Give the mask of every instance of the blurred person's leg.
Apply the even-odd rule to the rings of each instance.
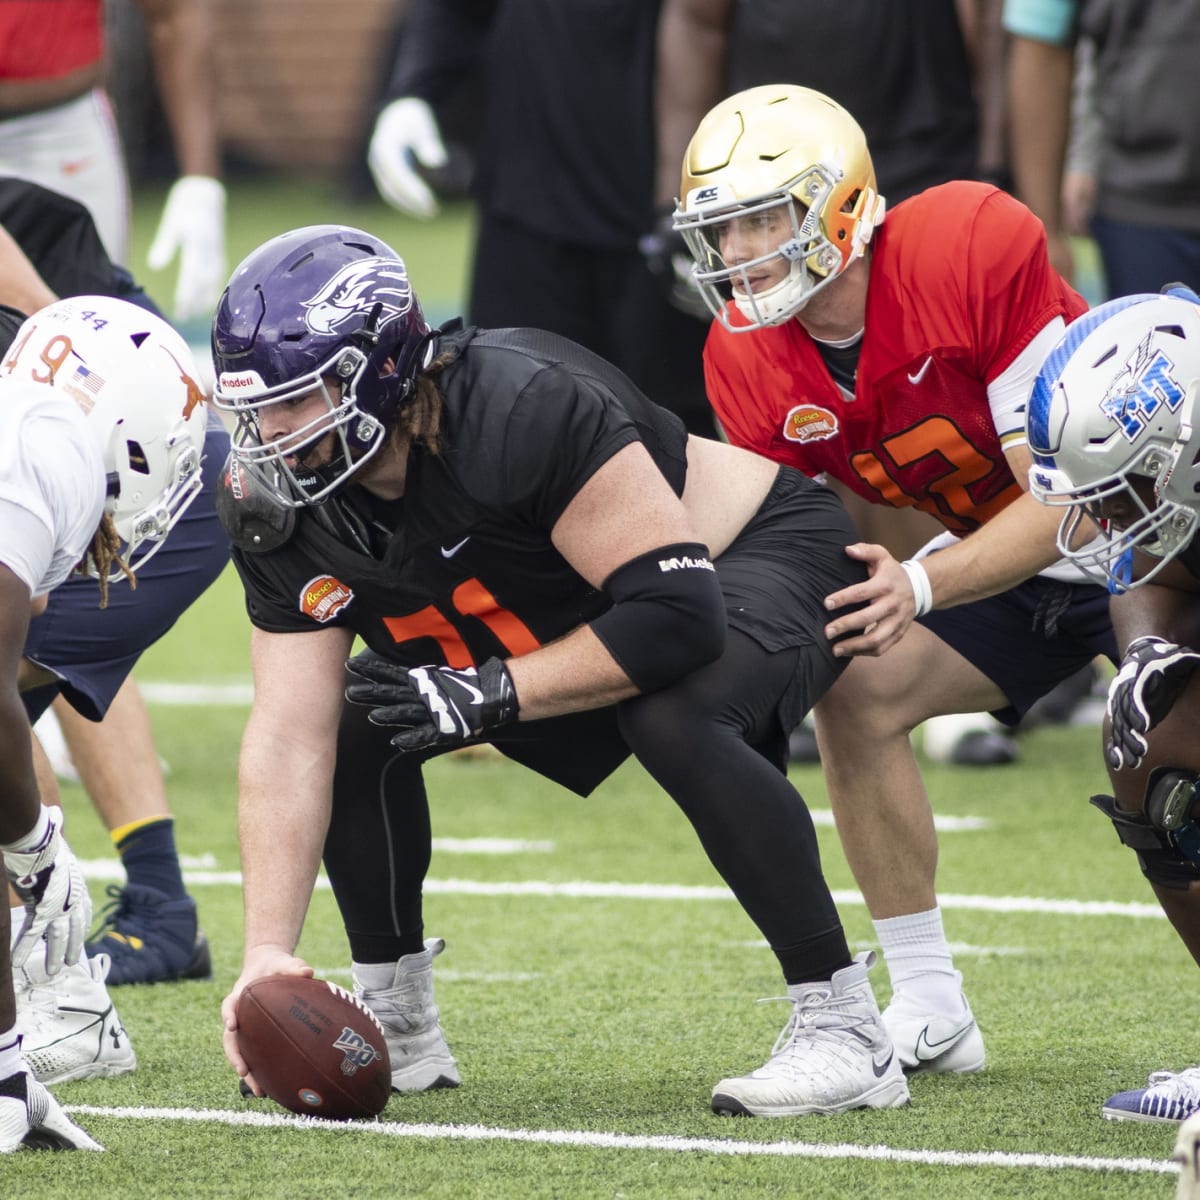
[[[1093,218],[1092,232],[1100,252],[1108,297],[1157,292],[1166,284],[1180,281],[1195,290],[1200,290],[1200,234],[1191,234],[1180,231],[1132,224],[1097,215]]]
[[[126,873],[126,886],[108,889],[115,903],[86,949],[91,957],[106,954],[113,960],[111,983],[150,982],[211,976],[211,960],[205,936],[199,932],[196,904],[186,892],[174,836],[174,820],[167,801],[164,778],[145,704],[133,676],[125,679],[101,722],[88,721],[60,700],[55,708],[81,782],[110,834]]]

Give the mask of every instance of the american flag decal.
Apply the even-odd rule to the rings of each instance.
[[[71,382],[77,382],[93,395],[97,395],[106,382],[96,372],[81,364],[75,367]]]

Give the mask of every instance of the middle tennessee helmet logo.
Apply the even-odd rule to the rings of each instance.
[[[344,267],[331,277],[316,295],[303,303],[306,326],[315,333],[328,334],[339,332],[352,318],[360,318],[353,327],[360,326],[377,304],[383,305],[378,324],[382,327],[410,310],[413,303],[412,285],[403,266],[395,261],[376,257],[357,261]]]
[[[1176,412],[1183,400],[1184,390],[1172,373],[1175,366],[1160,348],[1151,352],[1149,333],[1126,365],[1126,369],[1116,380],[1101,403],[1101,411],[1118,425],[1126,439],[1131,442],[1141,435],[1163,405],[1171,412]]]

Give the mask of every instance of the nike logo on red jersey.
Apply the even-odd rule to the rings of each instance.
[[[910,383],[914,385],[919,384],[925,375],[933,361],[932,355],[927,357],[922,365],[916,373],[909,373],[907,377]]]

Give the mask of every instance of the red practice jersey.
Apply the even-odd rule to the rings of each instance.
[[[22,80],[55,78],[97,63],[103,55],[101,0],[3,0],[0,4],[0,80]]]
[[[731,333],[715,321],[705,347],[705,374],[710,401],[731,442],[815,475],[827,472],[872,503],[918,507],[959,535],[979,527],[1022,493],[1004,455],[987,396],[987,385],[1004,372],[1044,326],[1057,316],[1070,321],[1088,306],[1049,265],[1042,224],[1026,207],[991,185],[957,181],[928,190],[896,206],[872,241],[866,315],[853,400],[834,381],[812,339],[797,320],[749,333]],[[733,324],[747,323],[731,305]]]

